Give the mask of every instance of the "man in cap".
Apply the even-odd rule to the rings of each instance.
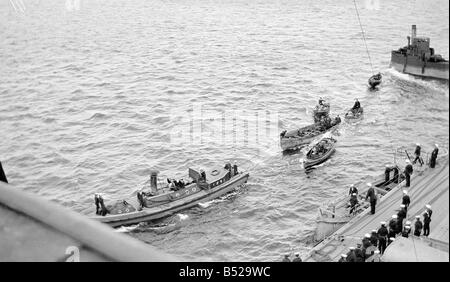
[[[384,251],[386,248],[387,241],[388,231],[386,227],[386,222],[382,221],[381,224],[381,225],[377,232],[379,242],[378,247],[382,255],[384,252]]]
[[[407,210],[410,204],[410,198],[408,194],[407,190],[403,190],[402,204],[405,205],[405,210],[407,213]]]
[[[398,234],[402,232],[403,228],[403,220],[406,218],[407,214],[405,209],[405,205],[401,204],[403,205],[400,205],[400,209],[398,213],[397,214],[397,230],[396,234]]]
[[[347,262],[347,255],[345,254],[341,254],[341,257],[338,262]]]
[[[404,170],[404,174],[406,178],[406,182],[405,187],[410,187],[410,178],[413,172],[413,167],[409,159],[406,159],[405,161],[406,165]]]
[[[288,257],[291,255],[287,254],[286,254],[283,259],[282,262],[291,262],[290,258]]]
[[[349,250],[347,254],[347,262],[356,262],[355,247],[351,246],[353,247],[349,247]]]
[[[298,253],[295,253],[295,258],[291,261],[294,262],[302,262],[302,259],[300,257],[300,253],[296,252]]]
[[[355,250],[354,251],[356,259],[356,262],[364,262],[365,258],[364,254],[362,250],[362,245],[361,243],[357,243],[357,246]]]
[[[405,225],[405,226],[402,232],[402,237],[404,237],[408,238],[411,230],[411,227],[409,225]]]
[[[145,202],[143,193],[143,189],[141,188],[140,188],[137,193],[137,197],[140,207],[138,208],[143,209],[141,208],[145,207]]]
[[[421,166],[423,165],[423,161],[420,156],[421,154],[421,147],[419,143],[416,143],[416,147],[414,152],[415,156],[415,158],[412,163],[415,164],[418,160]]]
[[[375,214],[375,208],[377,200],[377,197],[374,189],[371,183],[367,183],[367,185],[369,188],[366,195],[366,200],[369,199],[371,207],[371,214]]]
[[[390,179],[390,173],[392,169],[392,166],[388,164],[386,164],[385,169],[385,183],[388,183]]]
[[[397,215],[392,215],[392,217],[390,221],[389,222],[389,230],[388,237],[395,237],[395,236],[397,232]]]
[[[436,164],[436,160],[438,155],[439,149],[438,144],[435,144],[435,147],[431,154],[430,159],[430,167],[433,168],[434,168]]]
[[[352,184],[350,185],[349,194],[350,196],[355,193],[356,194],[358,194],[358,190],[354,184]]]
[[[424,207],[426,207],[426,211],[428,214],[431,220],[432,212],[431,205],[428,204]]]
[[[94,199],[96,207],[96,214],[99,215],[100,213],[101,208],[100,206],[100,202],[98,196],[100,194],[96,193],[94,195]]]
[[[362,238],[362,246],[363,250],[365,250],[372,245],[370,239],[370,235],[371,234],[367,233],[364,236],[363,240]]]
[[[428,236],[430,232],[430,227],[431,217],[430,217],[428,212],[425,212],[423,215],[424,219],[423,220],[423,226],[424,236]]]
[[[234,175],[237,175],[238,174],[238,170],[237,161],[234,161],[233,167]]]
[[[371,244],[376,247],[378,246],[378,237],[377,230],[373,229],[375,230],[372,230],[371,234],[370,239]]]
[[[420,215],[416,215],[415,217],[416,219],[414,233],[415,236],[420,236],[421,234],[421,230],[422,232],[423,225],[420,219]]]
[[[350,201],[350,209],[349,214],[352,214],[355,210],[358,203],[357,194],[355,193],[354,192],[351,196],[349,203]]]

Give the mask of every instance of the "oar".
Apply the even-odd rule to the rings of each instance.
[[[0,164],[0,181],[2,181],[6,183],[8,183],[6,176],[6,174],[5,174],[3,169],[2,166],[1,161]]]
[[[405,148],[405,152],[409,160],[410,162],[411,160],[411,159],[406,149]]]

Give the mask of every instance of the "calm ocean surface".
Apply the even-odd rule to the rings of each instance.
[[[447,83],[418,79],[389,69],[390,51],[404,46],[412,24],[417,25],[419,35],[429,36],[437,53],[449,59],[449,4],[447,0],[422,1],[357,1],[375,71],[383,72],[384,82],[378,91],[368,91],[366,84],[371,72],[352,0],[304,0],[267,1],[259,0],[203,0],[55,1],[0,0],[0,157],[10,182],[22,184],[26,189],[89,216],[94,210],[93,193],[104,193],[107,203],[131,197],[148,177],[150,169],[157,168],[163,176],[184,177],[189,166],[207,167],[237,160],[241,168],[251,172],[248,185],[234,194],[182,212],[187,218],[178,215],[156,223],[136,226],[129,234],[186,260],[225,260],[278,261],[284,253],[308,251],[318,206],[348,191],[346,186],[369,176],[375,176],[382,172],[385,164],[393,161],[393,149],[404,145],[411,153],[417,141],[427,153],[435,142],[448,149],[449,129],[449,89]],[[332,114],[343,114],[358,96],[364,108],[365,116],[361,122],[354,124],[343,123],[335,133],[338,143],[336,154],[324,164],[306,175],[299,162],[304,153],[282,155],[277,139],[278,132],[312,123],[311,110],[321,95],[332,104]],[[239,131],[219,131],[221,120],[215,117],[203,119],[201,140],[172,136],[179,131],[189,132],[191,115],[197,105],[220,114],[245,109],[251,124],[259,111],[274,114],[278,120],[265,126],[276,136],[257,143],[234,142]]]

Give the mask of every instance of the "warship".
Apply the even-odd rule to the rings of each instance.
[[[390,67],[392,67],[398,71],[409,74],[423,77],[440,79],[449,81],[449,62],[440,55],[435,53],[434,48],[430,48],[430,38],[426,37],[418,37],[417,32],[416,25],[412,25],[411,36],[407,36],[408,41],[408,45],[397,50],[393,50],[391,53],[391,58]]]

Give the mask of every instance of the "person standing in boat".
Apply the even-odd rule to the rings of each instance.
[[[406,182],[405,187],[410,187],[410,178],[413,172],[413,167],[409,159],[407,159],[405,160],[406,164],[404,171],[405,176],[406,178]]]
[[[100,202],[98,196],[100,194],[96,193],[94,195],[94,199],[96,207],[96,214],[99,215],[101,210]]]
[[[358,190],[354,184],[352,184],[350,186],[349,193],[350,197],[352,194],[358,194]]]
[[[233,167],[234,175],[237,175],[238,174],[238,170],[237,161],[234,161]]]
[[[145,202],[143,194],[143,190],[142,188],[138,190],[137,195],[138,202],[140,206],[140,210],[141,209],[145,207]]]
[[[431,154],[430,159],[430,168],[434,168],[436,164],[436,160],[438,155],[439,149],[438,144],[435,144],[435,147]]]
[[[325,100],[321,97],[319,97],[318,104],[320,106],[324,106],[324,102]]]
[[[386,222],[382,220],[381,225],[377,232],[378,238],[378,249],[379,249],[381,254],[383,254],[386,248],[388,233],[389,233],[387,228],[386,227]]]
[[[423,225],[420,219],[420,215],[416,215],[415,218],[416,218],[414,233],[412,233],[416,236],[420,236],[422,231]]]
[[[392,166],[390,164],[386,164],[385,169],[385,183],[387,184],[389,182],[390,178],[390,173],[392,170]]]
[[[350,202],[350,209],[349,214],[351,215],[355,210],[358,203],[357,195],[358,194],[354,193],[351,195]]]
[[[375,208],[377,200],[376,192],[371,183],[367,183],[367,185],[369,188],[366,195],[366,201],[368,198],[371,206],[371,214],[375,214]]]
[[[361,107],[359,100],[356,98],[355,97],[355,102],[352,108],[352,110],[353,114],[357,113]]]
[[[98,194],[99,203],[101,207],[100,215],[104,216],[109,213],[109,212],[104,203],[104,200],[101,194]]]
[[[412,163],[413,164],[414,164],[418,161],[422,167],[423,164],[423,161],[421,157],[420,158],[421,152],[421,147],[419,143],[417,143],[416,146],[414,154],[415,154],[415,158]]]
[[[405,210],[407,213],[407,210],[410,204],[410,198],[408,194],[407,190],[403,190],[402,205],[405,205]]]

